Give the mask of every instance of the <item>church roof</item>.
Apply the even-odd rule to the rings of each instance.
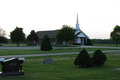
[[[78,33],[75,34],[77,35],[82,34],[88,38],[89,38],[83,31],[79,29],[79,31],[77,29],[76,32],[78,31]]]
[[[75,35],[78,35],[82,32],[79,32]]]
[[[50,38],[55,38],[56,34],[58,31],[59,30],[52,30],[48,31],[39,31],[35,33],[37,34],[39,38],[43,38],[43,37],[46,33],[49,37]]]

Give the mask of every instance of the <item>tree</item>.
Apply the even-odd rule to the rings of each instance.
[[[45,34],[41,42],[41,47],[40,47],[42,51],[48,51],[52,50],[52,47],[50,39],[47,34]]]
[[[8,39],[6,37],[0,36],[0,43],[7,43],[8,41]]]
[[[33,45],[35,43],[33,42],[38,42],[39,37],[38,36],[35,32],[33,29],[27,37],[27,41],[32,41]]]
[[[74,65],[78,66],[77,65],[80,67],[91,67],[92,65],[92,63],[90,57],[88,53],[84,48],[78,55],[75,59],[74,61]]]
[[[106,60],[106,55],[100,50],[96,50],[93,54],[92,58],[93,57],[99,58],[99,61],[98,59],[97,63],[99,66],[104,64],[107,59]]]
[[[25,41],[25,35],[23,31],[22,32],[23,28],[18,28],[16,25],[16,28],[11,32],[10,33],[10,37],[11,39],[15,44],[16,42],[18,47],[20,43],[20,42],[24,41],[23,42]]]
[[[110,35],[110,37],[114,42],[115,40],[117,47],[118,45],[118,41],[120,41],[120,26],[116,25]]]
[[[0,26],[0,36],[5,36],[6,35],[5,30],[3,30]]]
[[[92,44],[90,39],[87,39],[87,43],[84,44],[87,45],[93,45],[93,42]]]
[[[76,36],[75,33],[75,29],[70,27],[71,26],[63,25],[63,27],[57,32],[56,37],[55,37],[57,41],[59,41],[63,42],[63,40],[66,44],[67,46],[67,42],[71,40],[71,41],[75,41]]]
[[[116,44],[113,40],[109,39],[91,39],[91,42],[94,44]],[[120,41],[118,41],[118,45],[120,42]]]

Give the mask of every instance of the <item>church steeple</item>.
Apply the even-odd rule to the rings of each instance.
[[[76,30],[81,29],[79,28],[78,17],[78,12],[77,14],[77,19],[76,26]]]

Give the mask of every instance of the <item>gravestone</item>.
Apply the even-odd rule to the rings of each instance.
[[[48,59],[44,59],[43,64],[53,64],[53,59],[51,58],[46,58]]]
[[[4,58],[2,58],[1,57],[0,62],[2,66],[2,72],[0,73],[0,77],[13,76],[24,75],[24,71],[22,71],[22,65],[21,64],[25,61],[24,58],[18,58],[20,59],[15,58],[11,58],[11,59],[4,60]]]

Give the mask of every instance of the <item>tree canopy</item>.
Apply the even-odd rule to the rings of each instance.
[[[116,25],[113,30],[110,34],[110,38],[114,41],[115,41],[118,46],[118,41],[120,41],[120,26],[118,25]]]
[[[74,41],[76,37],[75,33],[75,29],[69,26],[65,25],[63,25],[61,29],[57,32],[56,37],[55,37],[57,41],[62,41],[63,43],[63,40],[66,44],[67,46],[67,42],[70,41]]]
[[[6,34],[5,30],[3,30],[0,26],[0,36],[5,36]]]
[[[39,37],[38,36],[33,29],[27,37],[27,41],[33,41],[33,43],[36,42],[38,42]]]
[[[0,43],[7,43],[8,41],[8,39],[6,37],[0,36]]]
[[[15,44],[16,42],[18,47],[20,43],[20,42],[24,42],[25,40],[25,35],[23,31],[23,28],[18,28],[16,25],[16,28],[11,32],[10,33],[10,37],[11,39]]]

